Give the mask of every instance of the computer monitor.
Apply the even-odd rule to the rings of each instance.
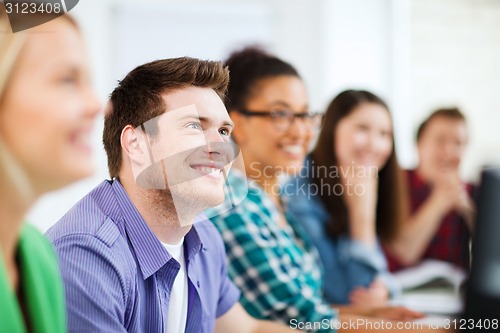
[[[479,190],[477,213],[476,228],[475,234],[473,238],[472,255],[472,263],[470,279],[467,288],[464,313],[462,319],[466,319],[475,326],[481,318],[484,323],[487,318],[490,326],[492,321],[496,319],[498,323],[496,330],[492,327],[488,330],[500,331],[500,167],[484,169],[481,176],[481,182]]]

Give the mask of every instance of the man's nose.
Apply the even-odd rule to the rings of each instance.
[[[226,142],[223,137],[218,131],[219,130],[210,130],[205,132],[206,148],[208,153],[222,153],[220,152],[222,145],[222,143]]]
[[[206,135],[206,143],[205,152],[211,156],[215,160],[222,163],[227,164],[233,161],[236,157],[238,153],[238,149],[236,145],[225,138],[216,130],[215,133],[211,132],[212,133]]]

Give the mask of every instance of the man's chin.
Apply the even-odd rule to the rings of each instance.
[[[182,207],[188,207],[201,213],[204,210],[215,207],[223,203],[225,196],[223,182],[214,182],[210,180],[206,180],[202,178],[198,178],[198,179],[174,186],[172,189],[172,197],[174,201],[179,200],[179,204],[182,200],[183,204]]]
[[[199,197],[195,199],[197,200],[206,208],[202,209],[204,210],[218,206],[224,203],[224,192],[220,189],[214,190],[216,189],[210,189],[212,190],[206,189],[208,190],[203,190],[199,192]]]

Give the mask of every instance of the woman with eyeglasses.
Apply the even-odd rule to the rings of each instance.
[[[90,175],[94,170],[88,141],[91,129],[100,106],[90,86],[88,62],[81,34],[74,21],[65,15],[44,24],[19,33],[13,33],[1,4],[0,9],[0,326],[0,332],[17,333],[31,332],[38,333],[61,333],[67,331],[63,289],[55,252],[48,241],[35,228],[24,222],[24,216],[37,199],[42,195]],[[49,20],[55,17],[41,14],[31,14],[33,19]]]
[[[321,118],[309,112],[307,91],[304,83],[295,69],[289,64],[258,49],[247,48],[232,54],[226,62],[230,72],[230,81],[226,102],[226,106],[235,125],[232,138],[240,147],[245,166],[239,172],[232,170],[231,181],[236,191],[244,191],[248,185],[248,193],[245,199],[229,211],[211,212],[211,219],[223,236],[229,263],[228,273],[242,292],[241,302],[249,314],[257,318],[280,321],[290,325],[301,323],[324,322],[331,323],[338,319],[337,310],[323,298],[323,282],[334,283],[328,276],[324,276],[316,249],[308,236],[289,212],[281,194],[280,177],[297,174],[301,169],[315,130]],[[400,308],[359,310],[346,307],[342,311],[347,314],[382,316],[394,319],[415,318],[419,314]],[[325,325],[314,330],[320,332],[336,332],[334,325]]]
[[[288,202],[291,211],[317,246],[325,272],[331,280],[325,284],[325,296],[328,301],[338,304],[352,304],[359,307],[374,307],[387,305],[390,294],[397,295],[400,289],[390,273],[378,239],[386,241],[392,238],[399,221],[404,220],[406,200],[402,179],[395,152],[392,121],[386,104],[381,98],[367,91],[347,90],[335,97],[327,109],[323,126],[316,145],[298,176],[292,178],[286,185]]]

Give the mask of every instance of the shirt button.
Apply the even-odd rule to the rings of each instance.
[[[201,282],[197,281],[197,287],[200,288],[200,283]]]

